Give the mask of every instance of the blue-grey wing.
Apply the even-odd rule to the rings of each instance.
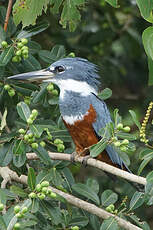
[[[100,129],[105,127],[108,123],[112,122],[110,115],[110,113],[104,101],[103,101],[94,94],[92,94],[91,99],[91,101],[92,105],[95,110],[97,115],[96,120],[93,124],[93,127],[97,135]],[[120,158],[118,154],[113,147],[114,146],[108,145],[106,148],[106,150],[112,162],[119,165],[122,169],[123,165],[126,167],[124,163],[121,158]]]

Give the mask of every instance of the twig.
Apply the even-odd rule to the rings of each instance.
[[[8,4],[6,16],[4,26],[4,30],[6,33],[8,24],[10,14],[11,12],[13,0],[9,0],[9,3]]]
[[[6,123],[5,128],[7,133],[11,133],[11,132],[8,126],[7,125]],[[3,117],[1,111],[0,114],[0,119],[2,120]],[[0,144],[2,143],[4,142],[0,142]]]
[[[87,211],[90,213],[95,215],[103,219],[106,219],[110,217],[114,217],[117,221],[120,227],[121,227],[127,230],[140,230],[142,229],[138,227],[123,219],[104,210],[105,209],[100,208],[95,205],[82,200],[71,195],[61,191],[57,189],[50,186],[51,190],[61,196],[65,198],[67,201],[68,202],[77,207]],[[10,176],[6,176],[10,179],[18,182],[23,184],[27,184],[27,176],[23,175],[22,175],[19,177],[15,172],[11,170],[7,167],[0,167],[0,174],[4,179],[5,181],[6,173],[7,171],[9,175]],[[5,170],[5,174],[3,173]]]
[[[128,172],[117,168],[110,165],[101,161],[91,158],[87,160],[87,165],[89,165],[96,168],[103,170],[112,174],[123,178],[132,182],[136,182],[136,183],[144,185],[146,184],[146,180],[144,177],[138,176],[134,174]],[[52,160],[60,160],[71,161],[71,157],[70,154],[60,153],[48,152],[49,155]],[[27,153],[27,159],[34,160],[36,160],[40,158],[34,153]],[[82,163],[83,157],[78,157],[76,155],[75,159],[75,162],[79,162]]]

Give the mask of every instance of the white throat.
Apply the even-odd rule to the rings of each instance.
[[[56,84],[57,84],[60,89],[60,99],[64,100],[65,93],[66,91],[70,91],[78,93],[82,94],[80,95],[82,96],[87,96],[91,94],[92,93],[93,93],[97,95],[97,91],[86,82],[79,81],[71,79],[63,80],[52,79],[52,82]]]

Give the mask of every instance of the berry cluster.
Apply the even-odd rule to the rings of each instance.
[[[79,230],[79,227],[77,226],[73,226],[72,225],[71,230]]]
[[[26,206],[22,208],[18,205],[17,204],[14,208],[14,212],[17,219],[25,218],[24,217],[25,215],[28,211],[28,207],[26,207]],[[13,230],[19,230],[20,228],[20,223],[19,224],[18,222],[14,225]]]
[[[110,205],[106,207],[106,211],[111,213],[115,214],[119,213],[118,212],[117,208],[116,210],[114,204],[110,204]]]
[[[123,139],[125,140],[119,141],[119,140],[114,142],[114,146],[117,147],[119,147],[122,152],[123,150],[123,152],[127,150],[127,145],[128,147],[129,141],[127,139]]]
[[[1,213],[4,209],[4,204],[0,203],[0,211]]]
[[[8,93],[11,98],[12,97],[15,95],[15,91],[10,85],[6,84],[5,86],[4,84],[4,88]]]
[[[116,128],[118,129],[116,130],[127,132],[127,133],[130,132],[130,127],[128,126],[123,127],[123,124],[122,123],[118,123]]]
[[[47,91],[50,93],[54,96],[58,96],[58,92],[55,88],[54,90],[54,86],[51,82],[47,87]]]
[[[46,195],[47,196],[51,198],[55,199],[57,195],[55,194],[57,193],[52,192],[52,191],[49,187],[49,183],[48,181],[45,181],[41,182],[42,183],[36,185],[35,191],[30,193],[29,196],[29,198],[33,199],[37,198],[41,200],[45,199]]]
[[[54,140],[54,143],[57,147],[58,152],[63,152],[65,148],[65,147],[62,140],[58,138]]]

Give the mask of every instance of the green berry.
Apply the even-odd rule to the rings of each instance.
[[[37,184],[36,187],[36,191],[39,192],[40,192],[42,188],[41,184]]]
[[[18,62],[19,58],[18,60],[18,56],[14,56],[12,59],[12,62]]]
[[[40,193],[37,195],[40,200],[46,199],[44,198],[46,197],[45,194],[41,193]]]
[[[24,45],[20,42],[19,43],[18,41],[17,46],[20,50],[23,46]]]
[[[114,141],[114,145],[117,147],[119,147],[121,145],[120,141],[116,141],[115,143]]]
[[[19,212],[19,213],[16,214],[16,218],[20,219],[24,217],[24,214]]]
[[[121,146],[120,149],[121,151],[126,152],[127,148],[126,146]]]
[[[23,58],[26,59],[29,57],[28,54],[27,55],[23,55]]]
[[[16,51],[15,55],[16,53],[16,56],[21,56],[21,52],[22,54],[21,50],[17,50],[19,51]]]
[[[1,45],[3,48],[7,48],[8,47],[8,43],[6,41],[2,41],[1,44]]]
[[[54,89],[54,85],[52,83],[48,85],[47,88],[48,91],[53,91]]]
[[[27,207],[23,207],[21,211],[22,214],[24,214],[28,212],[28,208]]]
[[[9,90],[11,89],[10,85],[6,84],[4,87],[4,89],[8,91]]]
[[[22,54],[23,56],[28,54],[29,53],[28,49],[24,49],[22,52]]]
[[[57,138],[57,139],[54,140],[54,144],[58,145],[59,144],[63,144],[63,141],[62,140]]]
[[[19,230],[20,228],[20,223],[16,223],[13,228],[13,230]]]
[[[29,136],[27,135],[28,134],[24,135],[24,140],[27,141],[29,140]]]
[[[130,132],[130,128],[131,127],[127,126],[123,128],[123,131],[128,132]]]
[[[28,118],[27,121],[28,124],[32,124],[33,122],[34,121],[30,118]]]
[[[57,197],[56,193],[52,192],[51,191],[50,196],[51,198],[55,199]]]
[[[43,192],[41,193],[47,194],[47,189],[48,191],[47,187],[43,187],[41,191]]]
[[[120,122],[117,126],[118,131],[119,130],[122,130],[123,128],[123,124],[121,123]]]
[[[18,132],[21,134],[25,134],[26,131],[25,130],[21,128],[20,130],[19,128]]]
[[[51,134],[48,134],[48,138],[47,136],[48,140],[52,140],[52,138],[53,138]]]
[[[28,43],[28,40],[26,38],[22,38],[21,41],[22,44],[24,45]]]
[[[118,213],[118,210],[116,208],[113,213],[116,214]]]
[[[20,212],[21,209],[19,205],[17,205],[14,207],[14,211],[16,214]]]
[[[112,209],[108,206],[107,208],[106,206],[106,211],[108,212],[112,212]]]
[[[31,146],[32,148],[37,149],[38,147],[38,143],[32,143]]]
[[[23,51],[24,50],[28,50],[28,47],[26,46],[24,46],[20,49]]]
[[[41,187],[48,187],[49,186],[49,182],[48,181],[44,181],[41,183]]]
[[[38,115],[38,111],[35,109],[32,110],[32,115],[36,117]]]
[[[126,139],[124,139],[121,144],[124,145],[128,145],[129,143],[130,142]]]
[[[29,133],[28,136],[30,138],[32,138],[34,134],[33,133]]]
[[[113,212],[115,208],[115,206],[113,204],[110,204],[109,207],[110,207]]]
[[[29,194],[29,198],[33,198],[32,199],[36,198],[36,193],[32,192]]]
[[[14,89],[10,89],[8,92],[9,96],[12,97],[15,95],[15,90]]]
[[[77,226],[73,226],[72,225],[71,230],[79,230],[79,227]]]
[[[43,141],[41,141],[40,144],[42,147],[45,147],[46,143]]]
[[[60,153],[61,152],[64,151],[65,147],[63,144],[58,144],[57,149]]]
[[[74,58],[75,57],[75,53],[74,52],[70,52],[72,53],[69,53],[68,57],[70,57]]]
[[[52,192],[52,191],[49,187],[48,189],[48,193],[51,194]]]
[[[3,211],[4,207],[4,206],[1,202],[0,204],[0,212]]]
[[[58,91],[55,89],[51,91],[54,96],[58,96]]]

